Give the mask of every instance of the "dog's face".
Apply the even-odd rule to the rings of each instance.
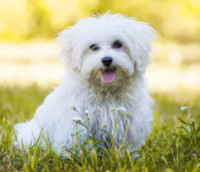
[[[140,22],[133,20],[135,19],[126,18],[119,14],[114,15],[104,14],[104,15],[92,18],[83,19],[73,26],[65,30],[59,35],[58,39],[60,43],[60,55],[64,62],[67,68],[71,68],[77,71],[87,80],[92,78],[104,84],[111,84],[117,82],[123,82],[123,80],[132,77],[135,72],[143,73],[145,70],[147,65],[150,61],[149,53],[151,49],[151,41],[154,36],[153,29],[147,24]]]

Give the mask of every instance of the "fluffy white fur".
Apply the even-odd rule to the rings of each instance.
[[[73,26],[66,29],[57,37],[60,47],[60,57],[64,64],[66,71],[65,77],[58,87],[46,97],[42,105],[38,107],[34,116],[31,120],[24,123],[17,124],[15,127],[17,135],[18,144],[23,143],[27,145],[33,143],[39,136],[42,130],[48,133],[49,139],[55,151],[60,151],[63,145],[68,148],[72,147],[74,141],[72,135],[75,131],[76,126],[73,120],[86,120],[85,111],[87,110],[89,115],[90,121],[89,131],[97,131],[93,133],[96,138],[106,139],[105,133],[101,130],[105,124],[109,132],[113,134],[115,119],[118,111],[112,112],[112,108],[121,108],[130,113],[130,116],[122,119],[116,126],[116,146],[119,146],[124,136],[127,126],[127,120],[130,124],[126,142],[133,145],[133,150],[144,144],[146,135],[151,131],[152,111],[152,100],[146,89],[143,77],[146,68],[150,61],[151,41],[155,35],[152,27],[145,23],[134,20],[136,19],[124,17],[120,14],[111,15],[107,13],[106,14],[82,19]],[[108,84],[103,81],[100,76],[100,70],[105,68],[102,62],[102,57],[108,56],[113,58],[112,66],[116,67],[116,77],[114,81]],[[112,43],[118,39],[124,45],[119,49],[112,48]],[[92,51],[89,47],[93,44],[96,44],[101,48],[97,51]],[[85,131],[83,126],[83,132],[81,132],[81,139],[83,142],[86,137]],[[72,108],[74,105],[80,113],[75,112]]]

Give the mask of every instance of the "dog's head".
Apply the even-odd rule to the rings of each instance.
[[[151,41],[155,35],[152,27],[145,23],[137,21],[134,19],[125,17],[119,14],[111,15],[107,13],[101,16],[97,16],[90,18],[86,18],[81,20],[73,26],[68,28],[59,34],[58,39],[60,46],[60,55],[66,67],[78,72],[87,80],[92,79],[90,78],[96,79],[103,84],[111,84],[120,80],[121,82],[123,78],[131,77],[135,72],[142,73],[145,71],[147,65],[150,61]]]

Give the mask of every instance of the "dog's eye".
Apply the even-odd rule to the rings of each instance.
[[[92,44],[90,47],[90,48],[92,51],[96,51],[100,49],[100,46],[99,48],[97,44]]]
[[[113,48],[117,48],[118,49],[122,47],[123,46],[121,42],[117,40],[117,41],[114,42],[112,46]]]

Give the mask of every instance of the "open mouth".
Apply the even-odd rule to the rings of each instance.
[[[116,77],[116,68],[111,68],[113,69],[109,68],[107,69],[102,69],[100,70],[101,74],[101,76],[102,80],[106,83],[110,83],[114,81]]]

